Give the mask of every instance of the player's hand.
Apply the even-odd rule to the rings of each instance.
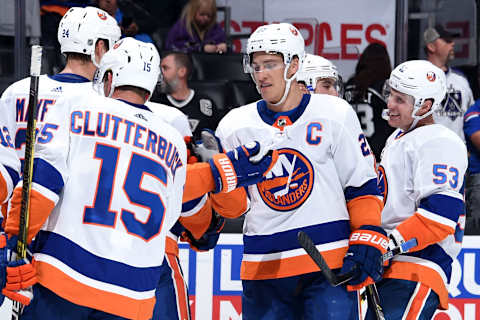
[[[201,140],[198,141],[192,146],[195,154],[202,162],[208,162],[215,155],[224,151],[218,138],[212,130],[208,129],[202,129],[201,134]]]
[[[246,145],[239,146],[233,150],[226,153],[221,153],[214,156],[209,162],[215,182],[215,193],[222,192],[229,192],[239,187],[252,185],[262,181],[266,175],[274,165],[278,158],[278,152],[267,147],[261,145],[257,142],[253,142]]]
[[[197,239],[187,230],[181,234],[181,240],[187,242],[188,242],[193,250],[201,252],[202,251],[207,251],[215,247],[218,241],[219,235],[225,224],[225,219],[212,210],[212,217],[210,225],[206,232],[199,238],[201,239]]]
[[[348,282],[347,289],[351,291],[357,290],[381,280],[384,271],[383,266],[382,255],[387,251],[389,240],[385,231],[380,226],[365,225],[351,233],[348,251],[343,261],[343,265],[341,271],[342,275],[356,269],[356,275]]]
[[[2,291],[1,299],[5,296],[9,297],[12,300],[18,301],[24,305],[28,305],[33,297],[31,287],[38,282],[34,267],[27,259],[15,260],[14,248],[16,247],[17,237],[8,238],[3,232],[0,236],[0,284]]]

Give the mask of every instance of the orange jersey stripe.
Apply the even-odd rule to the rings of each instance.
[[[412,252],[421,250],[432,244],[437,243],[444,239],[450,234],[454,234],[455,230],[448,226],[426,218],[416,212],[416,213],[398,225],[396,229],[397,229],[406,241],[412,238],[417,238],[418,245],[411,250]]]
[[[55,293],[62,298],[79,305],[88,307],[130,319],[141,320],[147,320],[152,318],[155,301],[155,297],[143,300],[137,300],[121,295],[94,288],[80,282],[70,277],[58,269],[47,263],[38,260],[35,265],[39,281],[39,283]]]
[[[55,206],[54,202],[44,196],[39,192],[33,189],[30,192],[30,205],[29,224],[27,241],[30,242],[41,228]],[[22,191],[22,187],[15,188],[11,202],[11,208],[9,212],[5,227],[5,231],[9,234],[18,235],[19,231],[20,217],[21,209]]]
[[[186,181],[185,183],[182,202],[186,202],[200,197],[209,192],[214,190],[215,186],[214,180],[209,163],[196,163],[194,164],[187,164],[187,170]]]
[[[381,212],[383,209],[383,203],[378,197],[371,195],[364,195],[366,196],[361,196],[348,201],[347,206],[348,211],[350,216],[350,221],[351,229],[354,230],[358,229],[361,225],[370,225],[381,226]]]
[[[314,272],[318,272],[320,269],[307,254],[298,256],[276,260],[256,262],[242,260],[241,271],[241,279],[246,280],[259,280],[281,278]],[[331,269],[336,269],[341,267],[343,263],[343,259],[347,251],[346,247],[326,251],[322,251],[322,255]]]
[[[178,256],[179,252],[179,250],[177,241],[167,236],[166,239],[165,252],[169,254],[171,254],[175,256]]]
[[[7,183],[4,177],[0,174],[0,203],[2,203],[6,201],[7,200],[8,192],[8,188]]]
[[[185,320],[190,319],[189,314],[189,301],[185,282],[178,263],[177,257],[169,254],[166,254],[165,259],[168,259],[169,266],[170,266],[173,272],[175,287],[177,303],[179,314],[179,320]]]
[[[428,287],[420,283],[419,283],[409,303],[409,307],[406,315],[403,319],[408,320],[418,320],[421,313],[426,300],[431,291]]]
[[[233,191],[228,193],[209,194],[212,201],[212,206],[215,211],[224,217],[229,218],[236,218],[240,216],[247,211],[248,203],[247,196],[246,192],[244,188],[238,188]]]
[[[391,266],[384,272],[384,278],[402,279],[419,282],[430,288],[438,294],[440,301],[440,308],[445,310],[448,309],[448,292],[443,280],[439,274],[434,270],[428,267],[410,262],[397,261],[393,261]]]

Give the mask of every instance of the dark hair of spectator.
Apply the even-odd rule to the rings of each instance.
[[[192,28],[194,28],[202,42],[207,31],[211,29],[215,25],[217,18],[217,11],[216,4],[215,0],[190,0],[185,6],[182,12],[181,17],[185,22],[187,31],[191,37],[194,37]],[[209,7],[211,15],[211,19],[209,25],[205,29],[201,29],[196,25],[195,20],[195,16],[198,10],[203,7]]]
[[[368,87],[375,83],[388,79],[392,70],[388,53],[385,47],[378,43],[370,43],[365,49],[361,55],[356,65],[355,74],[352,79],[352,83],[356,86],[357,90],[355,95],[358,97],[364,97],[368,89]]]
[[[192,72],[192,62],[188,54],[181,52],[168,52],[164,57],[164,58],[168,56],[172,55],[174,59],[176,67],[178,68],[185,67],[186,69],[186,78],[189,79]]]

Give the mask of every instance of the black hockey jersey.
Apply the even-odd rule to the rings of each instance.
[[[187,115],[191,130],[195,139],[200,138],[200,131],[205,128],[215,131],[216,128],[223,115],[223,114],[209,97],[191,90],[190,94],[185,100],[181,101],[174,99],[171,95],[163,94],[153,95],[151,101],[175,107]]]
[[[387,139],[394,130],[395,129],[389,126],[387,121],[382,118],[382,110],[388,107],[381,93],[382,92],[383,82],[379,82],[369,87],[365,96],[361,97],[356,97],[356,86],[348,83],[345,89],[345,100],[351,104],[358,116],[362,128],[370,146],[375,155],[377,162],[379,162],[381,153]]]

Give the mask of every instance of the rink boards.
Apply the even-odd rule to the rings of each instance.
[[[188,249],[188,245],[180,243],[180,258],[184,273],[188,282],[192,314],[197,319],[209,319],[208,315],[212,315],[212,320],[241,320],[241,281],[239,275],[243,247],[241,234],[222,234],[215,249],[208,252],[198,253]],[[437,314],[434,320],[473,320],[480,319],[480,236],[464,236],[463,248],[453,265],[453,271],[450,289],[450,301],[449,310]]]

